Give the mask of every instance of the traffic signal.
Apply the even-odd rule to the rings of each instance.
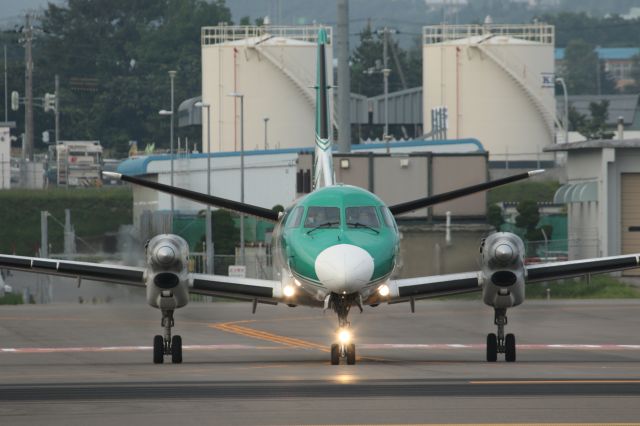
[[[11,108],[13,111],[17,111],[19,108],[19,93],[16,91],[12,91],[11,96]]]
[[[44,111],[47,112],[51,111],[55,111],[56,96],[55,94],[45,93],[44,98]]]

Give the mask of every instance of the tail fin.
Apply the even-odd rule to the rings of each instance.
[[[314,189],[321,187],[334,185],[335,182],[331,150],[332,144],[330,133],[329,121],[328,92],[329,88],[327,84],[325,47],[327,43],[327,35],[325,29],[321,28],[318,34],[317,80],[316,85],[316,114],[315,147],[315,162]]]

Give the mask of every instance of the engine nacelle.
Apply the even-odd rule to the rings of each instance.
[[[147,243],[145,252],[147,269],[145,275],[147,294],[147,302],[153,307],[165,310],[172,310],[186,305],[189,299],[188,286],[188,260],[189,248],[187,242],[182,238],[173,234],[161,234],[154,237]]]
[[[524,255],[525,251],[524,244],[520,238],[514,234],[505,232],[499,232],[490,235],[483,241],[480,250],[481,254],[483,299],[484,303],[495,308],[509,308],[523,303],[525,296],[525,279],[526,270],[524,266]]]

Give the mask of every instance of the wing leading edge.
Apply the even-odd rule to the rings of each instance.
[[[389,303],[396,303],[455,294],[475,292],[482,290],[482,271],[471,272],[393,280],[389,280],[390,294]],[[592,274],[598,274],[621,271],[640,267],[640,254],[635,255],[624,255],[580,260],[529,265],[526,268],[527,277],[524,282],[528,284],[545,281],[550,281]]]
[[[9,255],[0,255],[0,269],[16,270],[34,273],[52,275],[138,287],[146,287],[145,274],[146,268],[133,267],[111,264],[102,264],[86,262],[80,262],[43,258],[15,256]],[[195,294],[223,297],[240,300],[257,300],[263,303],[270,303],[274,304],[281,301],[280,293],[281,283],[277,281],[201,274],[189,274],[188,292]]]

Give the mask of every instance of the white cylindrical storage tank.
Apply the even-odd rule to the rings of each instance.
[[[555,108],[554,87],[554,27],[549,25],[534,24],[530,25],[472,25],[423,27],[423,65],[424,127],[427,132],[431,129],[431,109],[444,106],[448,111],[448,138],[477,138],[489,152],[492,160],[539,160],[544,147],[554,143]]]
[[[244,110],[244,150],[265,149],[265,132],[268,149],[313,146],[315,122],[315,90],[318,26],[289,27],[217,26],[202,28],[202,99],[211,107],[211,151],[240,151],[241,98],[228,96],[233,92],[243,96]],[[207,136],[207,122],[203,116],[203,142]],[[332,49],[327,48],[327,64],[332,64]],[[332,71],[328,70],[328,85],[333,84]],[[331,45],[331,28],[326,28]]]

